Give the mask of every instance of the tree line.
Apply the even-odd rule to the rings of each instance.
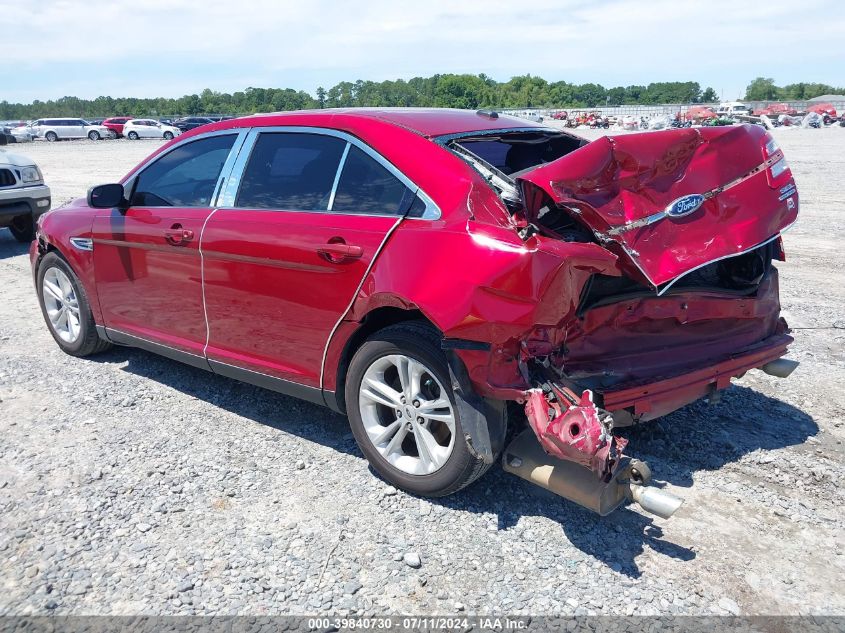
[[[712,103],[719,99],[713,87],[702,89],[698,82],[664,82],[608,88],[596,83],[575,84],[562,81],[552,82],[530,75],[516,76],[505,82],[499,82],[483,74],[437,74],[430,77],[417,77],[409,80],[341,82],[328,89],[319,86],[314,95],[289,88],[251,88],[229,94],[205,89],[202,93],[173,98],[117,98],[102,96],[89,100],[69,96],[49,101],[36,101],[26,104],[0,101],[0,119],[32,119],[50,116],[105,117],[112,116],[154,116],[212,114],[241,114],[330,107],[393,106],[443,107],[470,109],[485,108],[503,109],[518,108],[587,108],[604,106],[673,103]],[[757,78],[749,86],[746,98],[752,100],[784,99],[788,98],[803,99],[838,90],[823,84],[795,84],[781,88],[776,87],[771,79]]]
[[[757,77],[749,84],[746,91],[746,100],[753,101],[802,101],[827,94],[845,94],[845,88],[819,83],[796,83],[778,87],[772,78]]]

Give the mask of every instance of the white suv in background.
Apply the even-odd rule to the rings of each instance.
[[[141,138],[154,138],[170,140],[182,133],[178,128],[150,119],[132,119],[125,123],[123,129],[123,135],[129,139],[134,140]]]
[[[107,127],[100,125],[92,125],[83,119],[73,118],[45,118],[34,121],[31,126],[33,133],[38,137],[51,141],[66,139],[72,139],[87,138],[91,140],[98,140],[115,136]]]

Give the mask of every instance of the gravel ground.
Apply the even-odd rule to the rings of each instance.
[[[328,612],[587,614],[845,614],[845,537],[843,436],[845,432],[845,331],[845,279],[844,129],[775,131],[796,174],[802,201],[801,221],[786,237],[788,262],[781,265],[783,306],[797,338],[790,356],[803,363],[788,381],[754,371],[736,383],[717,406],[695,403],[657,422],[628,432],[633,456],[649,460],[655,475],[687,502],[674,518],[664,522],[627,507],[603,519],[493,468],[481,482],[453,497],[432,502],[398,492],[373,476],[356,447],[345,419],[324,409],[225,379],[141,351],[119,348],[89,361],[63,355],[49,336],[35,298],[25,248],[0,232],[0,614],[275,614]],[[156,147],[156,141],[34,143],[13,148],[36,159],[54,192],[54,207],[96,184],[116,179]]]

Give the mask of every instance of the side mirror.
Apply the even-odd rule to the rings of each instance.
[[[125,198],[123,185],[119,184],[105,184],[90,188],[87,195],[87,202],[89,207],[96,208],[112,208],[116,207],[125,208],[128,206],[128,202]]]

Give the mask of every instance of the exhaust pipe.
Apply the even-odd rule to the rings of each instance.
[[[650,478],[646,465],[637,469],[638,464],[629,459],[618,467],[614,476],[609,482],[603,482],[589,469],[574,462],[556,459],[545,453],[531,430],[527,429],[515,438],[506,449],[503,456],[503,469],[603,516],[607,515],[628,501],[634,501],[644,510],[662,518],[669,518],[681,507],[683,500],[663,490],[647,485]],[[634,469],[644,473],[645,477],[634,477]]]
[[[768,362],[760,367],[761,370],[769,375],[781,378],[786,378],[798,367],[799,362],[783,358],[781,358]]]
[[[645,485],[630,483],[628,486],[628,491],[630,498],[641,506],[645,511],[665,519],[670,518],[680,507],[683,503],[683,499],[661,489]]]

